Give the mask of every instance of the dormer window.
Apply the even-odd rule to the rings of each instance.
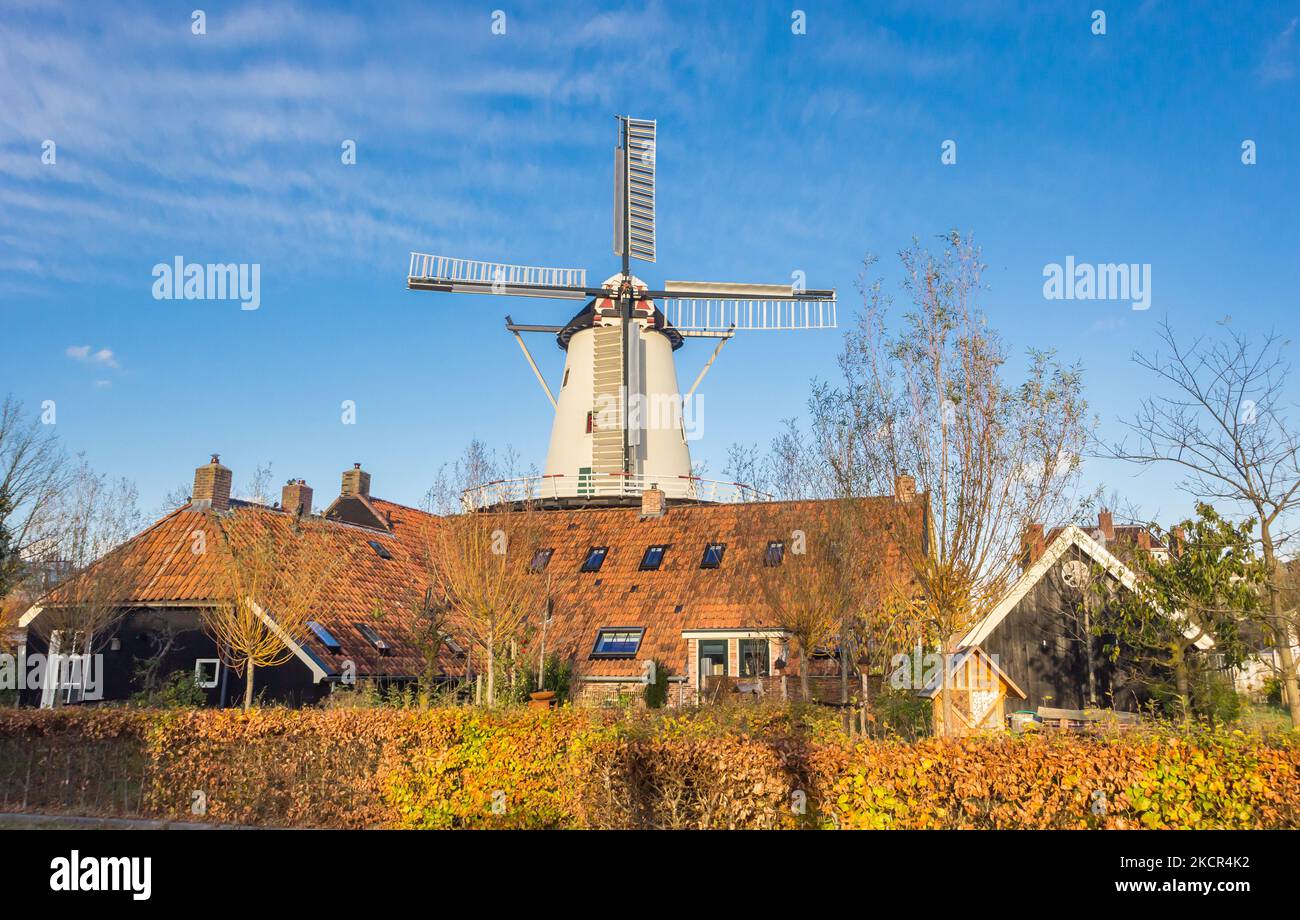
[[[715,569],[719,567],[725,551],[725,543],[708,543],[704,551],[700,566],[701,569]]]
[[[602,565],[608,552],[608,547],[602,546],[597,547],[591,547],[581,566],[580,571],[586,573],[592,573],[600,571]]]

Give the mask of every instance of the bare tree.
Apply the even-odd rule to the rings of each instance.
[[[242,499],[259,504],[268,505],[272,504],[272,464],[269,460],[266,464],[258,464],[239,496]]]
[[[933,508],[933,545],[926,553],[910,552],[939,638],[944,641],[989,609],[1004,591],[1018,563],[1020,540],[1028,523],[1067,518],[1075,503],[1081,454],[1090,428],[1079,368],[1062,365],[1051,352],[1031,351],[1026,379],[1013,387],[1004,380],[1006,348],[976,307],[982,269],[977,248],[954,232],[938,257],[915,243],[900,255],[910,307],[897,331],[891,334],[886,321],[893,303],[879,280],[862,283],[865,307],[857,328],[848,334],[841,360],[843,383],[837,388],[822,387],[814,401],[815,427],[837,451],[831,462],[845,486],[896,481],[911,474]]]
[[[529,618],[543,609],[546,597],[546,582],[530,569],[531,555],[537,547],[538,529],[534,510],[505,508],[491,513],[466,513],[426,522],[427,558],[432,569],[435,592],[445,598],[456,625],[486,659],[486,703],[494,706],[497,698],[496,673],[499,660],[517,647]]]
[[[344,555],[330,539],[327,524],[310,519],[294,518],[256,511],[244,511],[229,515],[210,515],[211,526],[205,533],[219,537],[219,547],[206,547],[204,551],[222,553],[214,606],[203,612],[203,628],[216,644],[223,663],[245,678],[244,710],[252,707],[256,669],[282,665],[294,655],[290,643],[300,644],[306,640],[310,615],[328,589]]]
[[[48,554],[55,531],[51,520],[61,493],[68,484],[72,470],[54,432],[53,418],[48,413],[42,416],[28,415],[20,402],[10,395],[0,405],[0,530],[8,535],[8,544],[0,570],[0,597],[4,596],[20,575],[23,564],[34,556]]]
[[[94,472],[82,456],[65,478],[62,489],[45,507],[27,560],[34,570],[44,572],[55,586],[44,602],[43,614],[28,627],[47,640],[52,655],[89,655],[106,645],[127,610],[140,573],[124,543],[139,529],[141,522],[135,486],[126,479],[113,480]]]
[[[468,444],[460,457],[450,464],[444,464],[440,467],[433,483],[426,493],[421,505],[424,510],[441,515],[454,515],[462,510],[461,496],[465,489],[507,479],[536,474],[535,466],[522,471],[520,458],[513,446],[508,445],[500,455],[480,439],[474,439]]]
[[[1122,422],[1128,430],[1127,438],[1103,448],[1105,455],[1145,465],[1171,464],[1182,470],[1181,488],[1199,498],[1246,510],[1257,521],[1259,543],[1267,572],[1268,622],[1279,661],[1284,694],[1293,726],[1300,727],[1300,694],[1295,659],[1296,623],[1283,606],[1281,552],[1290,534],[1286,529],[1300,496],[1300,431],[1287,416],[1286,383],[1290,367],[1283,354],[1288,342],[1272,332],[1256,342],[1225,326],[1225,334],[1217,339],[1197,338],[1187,345],[1180,344],[1167,320],[1158,331],[1166,353],[1134,354],[1136,365],[1152,373],[1167,392],[1145,398],[1135,416]]]
[[[1021,536],[1031,522],[1067,519],[1076,503],[1081,459],[1090,428],[1079,368],[1059,363],[1052,352],[1032,350],[1026,378],[1014,386],[1005,380],[1006,347],[977,307],[983,269],[976,246],[956,232],[947,235],[938,256],[915,242],[900,255],[909,307],[895,331],[887,323],[894,303],[881,280],[866,280],[876,261],[869,256],[860,286],[865,306],[856,328],[848,332],[840,363],[842,382],[814,388],[812,442],[837,490],[855,495],[911,475],[932,510],[932,541],[898,540],[918,582],[931,637],[946,650],[963,627],[985,615],[1004,593],[1017,569]]]

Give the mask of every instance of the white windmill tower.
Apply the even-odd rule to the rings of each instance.
[[[564,325],[526,325],[505,321],[556,412],[543,476],[481,485],[465,493],[466,505],[474,509],[527,498],[559,505],[624,503],[639,500],[642,490],[657,485],[671,501],[751,500],[764,497],[745,484],[712,482],[693,477],[685,427],[693,395],[726,341],[740,330],[791,330],[833,328],[837,322],[835,290],[809,290],[797,285],[667,281],[662,290],[653,290],[630,272],[630,259],[655,262],[656,122],[619,116],[615,165],[614,252],[622,257],[622,270],[597,286],[588,286],[584,269],[535,267],[411,253],[408,289],[532,297],[589,302]],[[567,355],[558,398],[552,392],[520,334],[524,332],[550,333]],[[673,353],[691,336],[720,340],[687,393],[683,395],[678,386]]]

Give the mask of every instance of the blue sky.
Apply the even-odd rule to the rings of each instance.
[[[33,406],[55,400],[61,437],[101,470],[134,478],[149,509],[216,450],[242,484],[257,464],[272,461],[276,480],[302,476],[327,497],[353,460],[373,471],[375,493],[412,504],[473,436],[543,465],[551,411],[501,321],[561,322],[567,304],[405,292],[410,249],[490,260],[587,268],[594,281],[614,272],[609,216],[614,113],[659,119],[659,263],[637,269],[642,277],[784,282],[801,269],[812,286],[840,289],[842,323],[858,304],[852,287],[865,252],[879,253],[892,273],[898,248],[956,227],[975,233],[989,266],[983,306],[1016,352],[1043,345],[1085,365],[1089,400],[1109,429],[1149,385],[1129,361],[1165,315],[1184,333],[1210,332],[1225,315],[1245,331],[1294,326],[1300,258],[1300,4],[1140,3],[907,4],[819,3],[471,4],[0,3],[0,386]],[[732,441],[768,441],[784,417],[801,414],[811,378],[833,376],[838,332],[756,333],[729,344],[705,383],[704,437],[692,450],[718,476]],[[154,300],[152,266],[176,258],[261,265],[261,309],[243,312],[235,302]],[[1045,301],[1042,267],[1065,261],[1150,263],[1153,306],[1143,313],[1120,301]],[[1165,518],[1190,508],[1166,477],[1089,461],[1086,474]],[[678,352],[679,377],[689,384],[710,350],[697,341]],[[532,348],[554,381],[563,354],[542,338]],[[340,424],[341,401],[356,401],[357,425]],[[1106,35],[1092,35],[1090,11],[1106,10]],[[1257,142],[1258,164],[1241,164],[1242,140]],[[192,34],[191,10],[202,4],[207,34]],[[791,9],[805,10],[807,34],[792,34]],[[957,141],[957,164],[939,162],[946,139]],[[357,164],[342,164],[340,144],[356,141]],[[505,11],[505,35],[492,34],[493,9]],[[43,141],[55,141],[56,163],[41,163]]]

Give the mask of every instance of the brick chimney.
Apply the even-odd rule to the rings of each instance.
[[[296,515],[309,516],[312,511],[312,504],[313,490],[306,483],[304,479],[290,480],[282,489],[281,507],[286,511]]]
[[[916,493],[916,480],[912,475],[906,474],[902,474],[897,477],[895,482],[894,495],[897,502],[904,503],[908,503],[912,501]]]
[[[1027,525],[1022,536],[1022,552],[1024,556],[1024,562],[1025,566],[1031,566],[1041,558],[1045,549],[1044,525],[1040,523],[1035,523]]]
[[[1176,557],[1181,555],[1186,540],[1185,531],[1182,526],[1174,526],[1170,532],[1168,542],[1168,547],[1171,555]]]
[[[659,488],[657,484],[652,484],[650,488],[642,492],[641,515],[642,519],[663,517],[666,513],[667,508],[666,501],[666,493]]]
[[[1115,534],[1113,520],[1113,513],[1109,510],[1100,510],[1098,516],[1098,526],[1105,540],[1109,542],[1114,540]]]
[[[369,498],[371,478],[370,474],[362,470],[360,463],[354,463],[353,469],[343,472],[341,495],[346,496],[358,495]]]
[[[204,507],[209,507],[217,511],[225,511],[229,509],[232,483],[232,471],[219,463],[219,454],[213,454],[209,464],[196,468],[193,488],[192,503]]]

